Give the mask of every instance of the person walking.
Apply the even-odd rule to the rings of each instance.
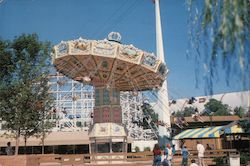
[[[167,166],[173,166],[173,161],[172,163],[173,157],[173,151],[170,144],[167,144],[166,147],[165,151],[166,159],[165,163],[169,165]]]
[[[199,142],[201,141],[197,141],[197,146],[198,156],[199,166],[205,166],[204,159],[204,154],[205,150],[204,146]]]
[[[189,153],[186,147],[187,146],[183,146],[182,150],[181,148],[182,160],[182,166],[188,166],[188,161]]]
[[[11,143],[9,142],[8,141],[7,146],[5,150],[7,155],[13,155],[14,154],[13,150],[11,146]]]
[[[174,163],[174,156],[176,153],[176,149],[174,143],[172,146],[172,163]]]
[[[159,145],[160,144],[155,144],[153,151],[153,153],[154,157],[152,166],[160,166],[161,164],[161,151]]]

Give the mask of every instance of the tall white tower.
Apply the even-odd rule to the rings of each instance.
[[[162,121],[170,127],[171,125],[170,119],[169,102],[168,98],[167,81],[165,80],[162,86],[158,92],[158,99],[156,111],[159,115],[159,120]],[[156,27],[156,54],[161,61],[162,59],[162,62],[165,62],[164,53],[163,42],[162,35],[161,20],[160,15],[160,11],[159,0],[155,0],[155,7]],[[170,136],[170,131],[166,129],[168,128],[165,126],[159,126],[159,141],[160,145],[162,145],[166,144],[167,141],[168,143]]]

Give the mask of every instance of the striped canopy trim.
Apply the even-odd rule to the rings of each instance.
[[[242,128],[238,125],[234,125],[230,127],[227,127],[224,129],[224,133],[222,130],[221,133],[222,135],[223,133],[226,134],[230,134],[234,133],[232,134],[243,133],[244,132]]]
[[[189,129],[182,132],[174,137],[174,139],[178,139],[193,138],[216,138],[220,137],[220,130],[222,127],[223,126],[219,126],[215,127],[201,128],[193,129]]]
[[[194,138],[219,138],[221,134],[226,134],[239,133],[243,133],[243,129],[238,125],[234,125],[229,127],[225,126],[209,127],[205,128],[189,129],[182,132],[175,136],[173,139],[177,139]]]

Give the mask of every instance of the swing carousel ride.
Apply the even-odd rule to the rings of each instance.
[[[166,77],[167,73],[166,65],[153,54],[144,51],[137,48],[132,45],[121,44],[121,35],[116,32],[111,32],[108,36],[108,38],[103,40],[89,40],[80,38],[76,40],[64,41],[54,47],[53,60],[53,64],[58,72],[76,81],[91,85],[93,86],[95,90],[94,94],[95,102],[93,114],[93,125],[90,129],[89,138],[95,145],[91,146],[92,151],[98,151],[96,144],[97,140],[106,140],[114,142],[113,138],[121,137],[124,143],[126,140],[126,131],[122,124],[122,112],[120,102],[120,92],[128,91],[132,91],[134,95],[137,95],[139,91],[151,90],[160,88]]]

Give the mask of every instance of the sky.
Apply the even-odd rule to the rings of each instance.
[[[65,41],[80,38],[100,40],[106,38],[109,33],[113,31],[121,33],[122,39],[122,43],[127,44],[132,44],[138,48],[148,52],[156,53],[155,26],[155,16],[154,5],[151,0],[0,0],[0,38],[6,40],[11,40],[23,33],[29,34],[34,33],[38,34],[40,40],[45,41],[50,41],[54,46],[63,40]],[[169,98],[171,99],[188,98],[194,96],[201,96],[205,95],[204,86],[203,81],[199,82],[199,87],[195,87],[195,62],[194,58],[187,58],[186,53],[188,46],[188,16],[187,7],[184,0],[160,0],[161,16],[165,57],[165,61],[170,71],[167,77],[168,84]],[[224,78],[220,78],[214,85],[214,94],[239,91],[242,88],[236,84],[237,80],[232,80],[233,84],[227,86]]]

